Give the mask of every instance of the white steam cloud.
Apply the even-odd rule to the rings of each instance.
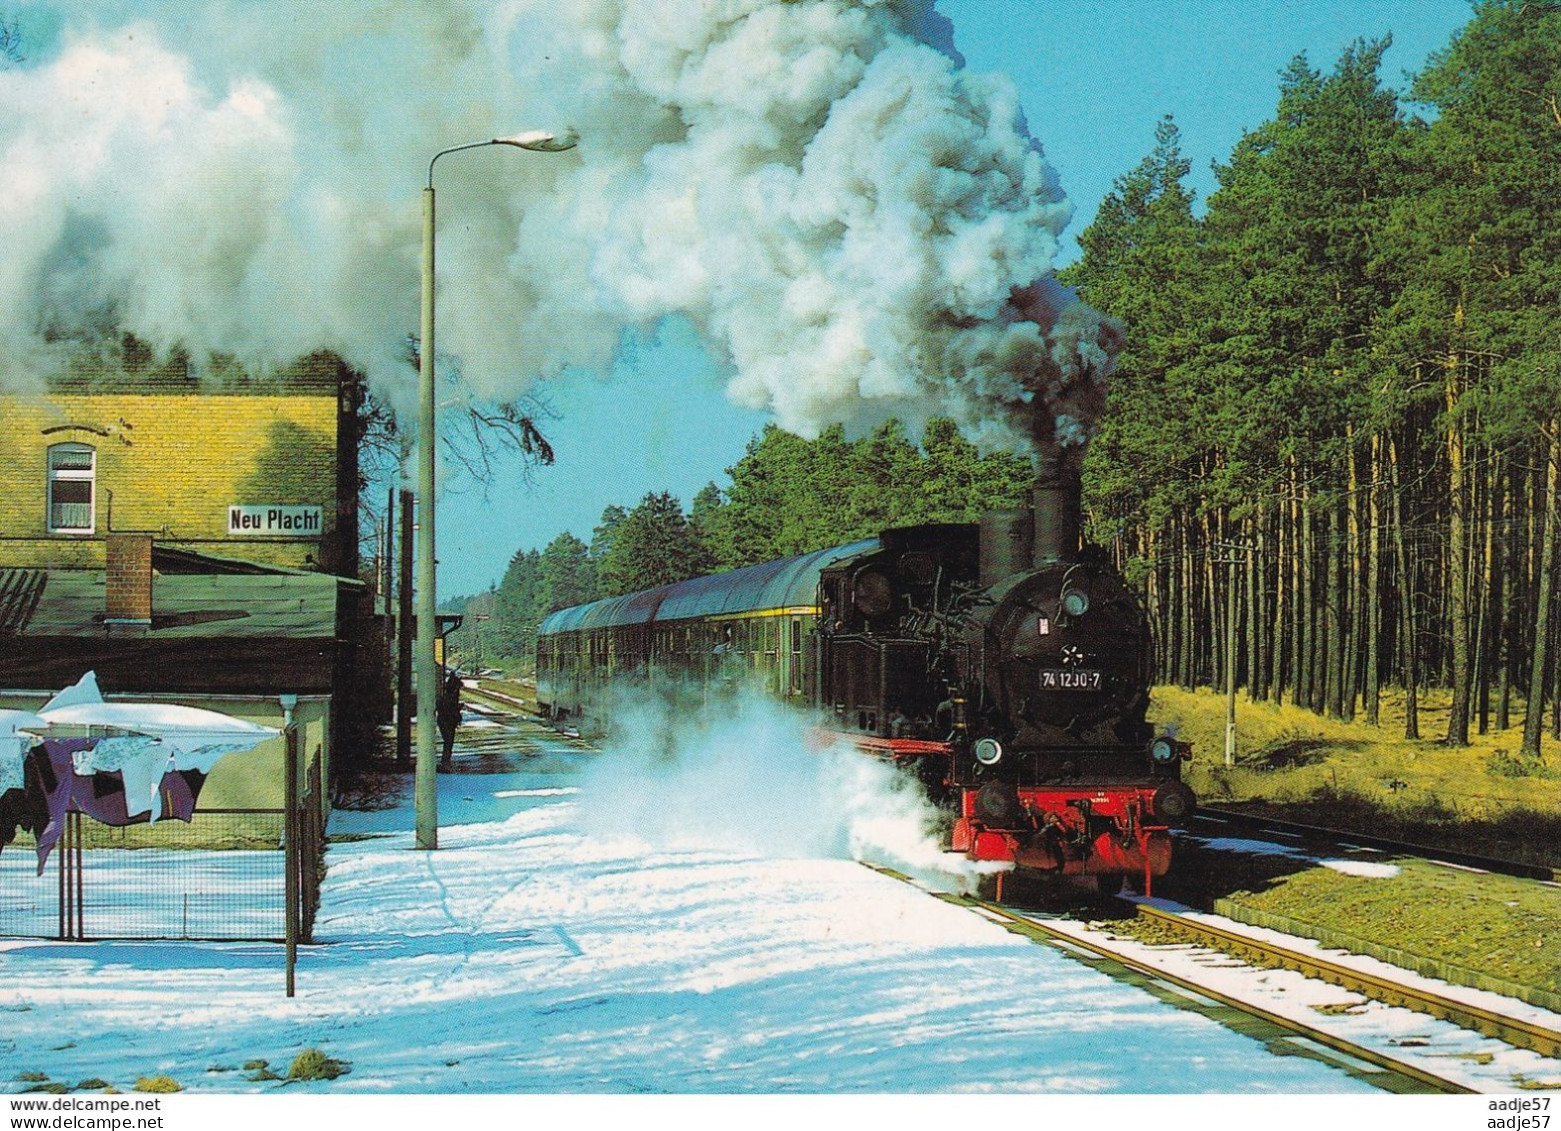
[[[625,694],[610,713],[614,728],[603,753],[582,778],[580,801],[586,830],[602,837],[629,836],[662,850],[719,850],[771,858],[837,858],[886,864],[947,890],[972,890],[980,873],[999,869],[941,850],[941,824],[944,818],[928,801],[919,783],[890,765],[842,745],[819,747],[807,716],[756,694],[736,701],[727,709],[702,715],[671,699]]]
[[[250,365],[280,364],[317,348],[335,349],[402,405],[415,383],[402,344],[417,325],[419,192],[430,156],[447,146],[533,128],[576,127],[581,147],[561,156],[486,149],[440,163],[440,344],[478,396],[506,400],[571,366],[603,369],[626,327],[681,313],[731,362],[730,396],[806,436],[835,421],[862,429],[893,415],[912,423],[945,413],[986,443],[1085,439],[1117,346],[1117,329],[1049,280],[1069,205],[1025,125],[1010,81],[963,71],[933,0],[497,0],[489,2],[306,4],[233,0],[97,0],[60,8],[62,27],[22,65],[0,72],[0,152],[9,180],[0,208],[0,381],[48,371],[51,340],[106,324],[160,348],[233,354]]]

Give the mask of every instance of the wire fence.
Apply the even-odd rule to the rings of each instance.
[[[61,837],[40,875],[33,840],[24,832],[0,854],[0,935],[60,939],[151,939],[310,942],[324,864],[325,829],[319,752],[315,752],[303,777],[303,787],[291,793],[292,821],[287,808],[197,809],[189,823],[173,820],[111,828],[74,811],[66,815]],[[287,851],[290,833],[296,852]]]
[[[280,940],[284,937],[285,851],[282,835],[284,810],[199,810],[188,824],[176,820],[114,829],[72,812],[43,874],[38,874],[33,846],[24,835],[0,854],[0,934],[53,938],[94,938]]]

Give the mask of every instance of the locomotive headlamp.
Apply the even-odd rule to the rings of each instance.
[[[973,751],[974,756],[979,763],[986,766],[996,765],[1001,759],[1003,751],[1000,743],[995,739],[988,737],[979,740],[974,744]]]
[[[1166,764],[1174,761],[1177,755],[1175,745],[1169,738],[1163,736],[1155,738],[1149,747],[1152,760],[1159,764]]]
[[[1090,604],[1089,595],[1082,590],[1070,587],[1063,591],[1061,599],[1062,610],[1070,617],[1076,617],[1081,616],[1088,611]]]

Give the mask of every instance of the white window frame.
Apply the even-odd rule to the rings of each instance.
[[[91,535],[95,533],[96,491],[96,448],[89,444],[74,441],[51,445],[46,452],[47,479],[46,488],[46,528],[50,534],[79,535]],[[56,523],[55,484],[59,482],[86,482],[88,486],[88,520],[86,526],[68,526]],[[86,468],[56,468],[55,463],[56,453],[87,454],[90,458],[90,466]]]

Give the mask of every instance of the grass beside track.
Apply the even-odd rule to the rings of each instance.
[[[1325,718],[1290,705],[1237,701],[1237,754],[1234,767],[1223,765],[1225,700],[1214,691],[1156,688],[1150,716],[1194,744],[1194,758],[1184,777],[1203,802],[1262,812],[1289,820],[1561,868],[1561,745],[1546,735],[1540,761],[1530,762],[1518,757],[1523,712],[1515,708],[1509,730],[1472,736],[1469,747],[1451,749],[1440,741],[1447,724],[1447,694],[1428,692],[1420,708],[1422,739],[1404,739],[1403,693],[1384,693],[1380,726]]]
[[[1391,863],[1397,870],[1393,875],[1355,875],[1303,858],[1284,856],[1253,857],[1183,843],[1171,879],[1156,891],[1198,906],[1211,906],[1219,898],[1251,911],[1306,923],[1324,935],[1341,936],[1406,952],[1428,960],[1554,994],[1561,994],[1561,893],[1556,888],[1509,877],[1476,873],[1411,859],[1365,858],[1375,863]]]
[[[1561,868],[1561,749],[1547,736],[1541,762],[1519,766],[1515,757],[1521,732],[1522,710],[1514,711],[1513,729],[1475,737],[1467,748],[1449,748],[1438,741],[1447,724],[1446,696],[1421,705],[1422,740],[1403,739],[1403,695],[1385,695],[1380,727],[1322,718],[1294,707],[1237,701],[1238,756],[1235,767],[1223,766],[1225,700],[1217,692],[1159,688],[1151,715],[1194,743],[1194,759],[1185,778],[1202,799],[1295,821]],[[1398,865],[1394,875],[1355,875],[1292,856],[1251,857],[1187,845],[1163,893],[1205,905],[1222,898],[1246,907],[1547,992],[1561,992],[1561,892],[1556,887],[1373,854],[1357,858]]]

